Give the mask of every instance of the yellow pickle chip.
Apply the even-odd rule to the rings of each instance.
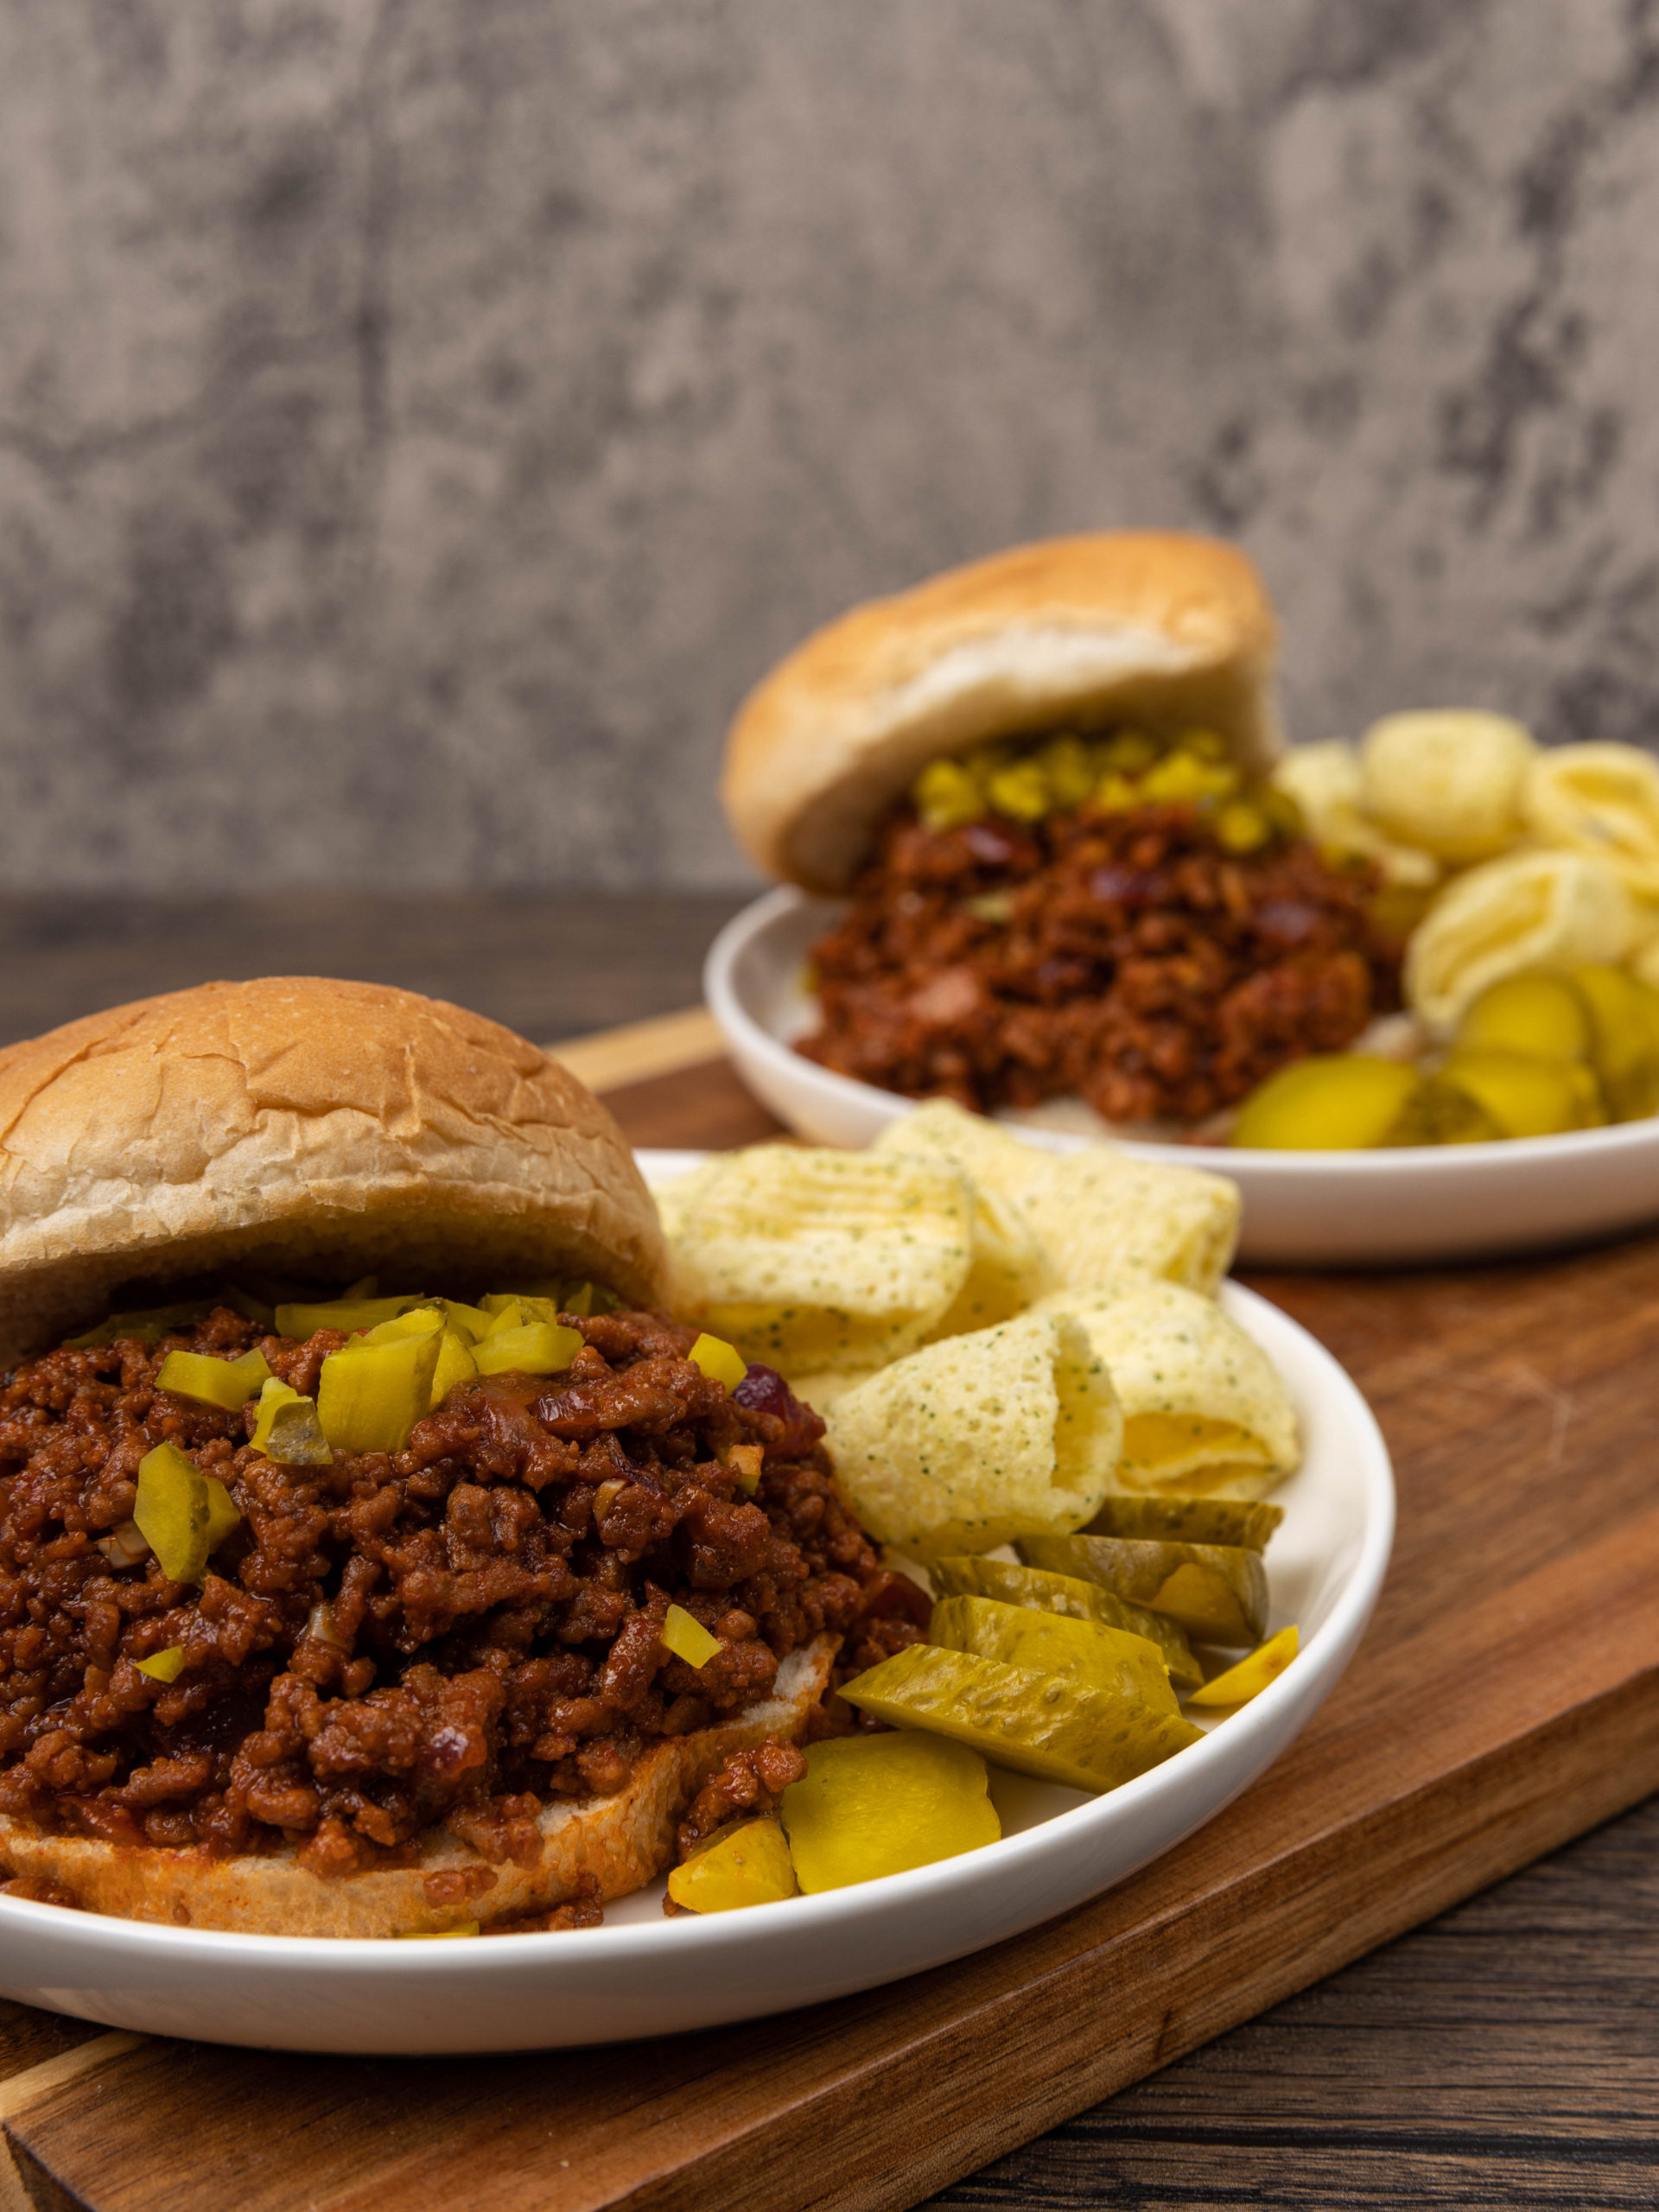
[[[807,1774],[782,1794],[780,1815],[800,1890],[810,1895],[936,1862],[999,1840],[1001,1826],[989,1798],[984,1758],[976,1750],[934,1735],[905,1732],[830,1738],[807,1750]]]

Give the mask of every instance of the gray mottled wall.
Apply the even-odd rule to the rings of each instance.
[[[0,887],[727,883],[741,879],[709,791],[724,718],[768,659],[849,601],[1027,535],[1096,524],[1185,524],[1237,534],[1263,563],[1287,618],[1292,725],[1323,735],[1392,705],[1468,700],[1511,708],[1550,735],[1647,735],[1659,705],[1659,9],[1602,0],[0,0]]]

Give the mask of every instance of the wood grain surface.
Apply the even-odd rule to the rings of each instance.
[[[99,2047],[99,2031],[8,2006],[0,2029],[0,2097],[29,2202],[143,2212],[167,2205],[481,2207],[911,2205],[936,2190],[938,2205],[1621,2205],[1659,2200],[1653,2113],[1659,2082],[1659,1813],[1639,1812],[1313,1989],[1320,1978],[1659,1785],[1659,1246],[1647,1241],[1567,1260],[1433,1276],[1257,1280],[1349,1364],[1379,1412],[1401,1476],[1401,1542],[1373,1633],[1331,1705],[1272,1775],[1188,1845],[1107,1898],[999,1950],[879,1993],[720,2036],[609,2052],[475,2063],[310,2062],[164,2044]],[[770,1126],[721,1066],[641,1079],[614,1098],[637,1142],[737,1142]],[[537,1033],[567,1035],[582,1020],[551,1010]]]

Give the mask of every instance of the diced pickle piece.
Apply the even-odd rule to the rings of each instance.
[[[1599,1124],[1605,1119],[1595,1077],[1585,1065],[1530,1058],[1524,1054],[1458,1047],[1440,1073],[1440,1080],[1465,1092],[1497,1125],[1503,1137],[1522,1138],[1560,1134]]]
[[[423,1298],[416,1293],[385,1298],[348,1296],[326,1302],[279,1304],[275,1312],[277,1334],[303,1341],[321,1329],[335,1330],[348,1335],[367,1330],[423,1304]]]
[[[732,1344],[705,1332],[698,1335],[687,1357],[708,1378],[723,1382],[728,1394],[744,1379],[747,1372],[747,1363]]]
[[[1640,1118],[1659,1110],[1659,994],[1625,970],[1605,966],[1586,966],[1574,970],[1571,979],[1589,1011],[1592,1036],[1591,1055],[1599,1075],[1610,1117],[1618,1122]]]
[[[931,1733],[861,1734],[821,1741],[807,1750],[807,1775],[785,1789],[779,1809],[800,1890],[810,1895],[945,1859],[999,1839],[1001,1827],[988,1796],[985,1762],[976,1750]]]
[[[327,1465],[333,1456],[319,1421],[315,1401],[302,1396],[289,1385],[273,1378],[262,1387],[255,1427],[251,1440],[251,1447],[281,1465]]]
[[[442,1332],[435,1325],[423,1334],[397,1337],[376,1343],[352,1343],[329,1354],[322,1363],[317,1399],[317,1416],[331,1448],[346,1452],[401,1452],[415,1423],[428,1411]]]
[[[208,1497],[207,1548],[211,1555],[240,1522],[243,1517],[226,1485],[217,1478],[209,1474],[204,1477]]]
[[[1244,1658],[1192,1694],[1188,1703],[1203,1707],[1231,1707],[1248,1702],[1285,1671],[1298,1653],[1298,1630],[1294,1624],[1276,1633]]]
[[[904,1649],[842,1687],[847,1701],[900,1728],[934,1731],[1020,1772],[1098,1794],[1132,1779],[1198,1738],[1200,1732],[1184,1719],[1078,1682],[923,1644]],[[804,1888],[810,1888],[798,1850],[797,1866]]]
[[[442,1336],[430,1395],[429,1410],[436,1409],[454,1389],[476,1378],[479,1370],[473,1352],[461,1335],[454,1327],[447,1327]]]
[[[257,1395],[271,1373],[261,1352],[257,1349],[233,1361],[175,1350],[167,1352],[156,1376],[156,1388],[229,1411],[238,1410],[249,1398]]]
[[[1270,1503],[1193,1497],[1119,1493],[1109,1496],[1083,1533],[1126,1538],[1146,1538],[1236,1547],[1262,1553],[1283,1519],[1283,1509]]]
[[[175,1681],[184,1667],[186,1656],[184,1646],[175,1644],[135,1662],[138,1671],[164,1684],[169,1684]]]
[[[473,1351],[477,1372],[485,1376],[514,1370],[534,1376],[547,1376],[564,1372],[582,1349],[584,1341],[578,1331],[539,1320],[531,1320],[487,1335]]]
[[[1354,1053],[1305,1059],[1270,1077],[1246,1099],[1230,1140],[1235,1147],[1274,1149],[1363,1149],[1381,1144],[1421,1079],[1415,1070],[1397,1062]]]
[[[677,1605],[670,1605],[665,1614],[661,1636],[662,1643],[672,1654],[696,1669],[702,1668],[722,1649],[721,1643],[686,1610]]]
[[[1156,1646],[1177,1688],[1197,1687],[1204,1675],[1182,1630],[1166,1617],[1126,1601],[1096,1584],[1071,1576],[978,1555],[944,1558],[930,1563],[929,1573],[938,1595],[983,1596],[1014,1605],[1083,1620],[1096,1621],[1144,1638]]]
[[[685,1910],[702,1913],[717,1912],[785,1899],[799,1893],[787,1841],[777,1821],[761,1818],[721,1832],[668,1877],[668,1894],[672,1902]]]
[[[138,1466],[134,1519],[167,1578],[175,1583],[195,1583],[203,1580],[209,1554],[212,1503],[206,1478],[181,1449],[166,1442],[144,1455]]]
[[[375,1325],[364,1333],[364,1341],[372,1344],[409,1336],[420,1337],[448,1325],[447,1315],[439,1306],[428,1302]]]
[[[988,779],[988,792],[993,809],[1005,817],[1027,823],[1038,822],[1052,810],[1055,798],[1042,764],[1035,757],[1027,757],[995,771]]]
[[[447,1327],[460,1337],[469,1347],[488,1332],[491,1317],[479,1306],[445,1298],[429,1301],[442,1309]]]
[[[1103,1624],[1033,1610],[982,1597],[960,1596],[944,1599],[934,1607],[928,1633],[929,1643],[1045,1675],[1065,1676],[1124,1700],[1141,1699],[1155,1710],[1173,1714],[1179,1709],[1160,1651],[1148,1640]]]
[[[1552,1060],[1584,1061],[1591,1057],[1592,1031],[1586,1003],[1570,982],[1557,976],[1522,972],[1503,978],[1483,992],[1464,1016],[1458,1031],[1458,1047],[1491,1049]]]
[[[986,810],[986,801],[972,772],[957,761],[938,759],[924,768],[912,786],[912,799],[925,828],[937,830],[959,827],[980,818]]]
[[[1037,758],[1046,776],[1057,807],[1068,812],[1076,810],[1090,795],[1096,779],[1096,766],[1088,747],[1079,735],[1065,732],[1049,740],[1039,750]]]
[[[1268,1592],[1265,1571],[1259,1554],[1241,1548],[1087,1535],[1037,1536],[1017,1539],[1015,1548],[1028,1565],[1094,1580],[1132,1602],[1167,1615],[1198,1640],[1229,1644],[1253,1643],[1264,1633]]]

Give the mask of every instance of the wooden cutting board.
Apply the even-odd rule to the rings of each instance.
[[[23,2007],[0,2005],[0,2104],[16,2170],[0,2165],[0,2207],[121,2212],[400,2212],[450,2204],[474,2212],[904,2208],[1659,1788],[1659,1241],[1646,1239],[1565,1258],[1435,1274],[1250,1278],[1334,1351],[1372,1401],[1395,1455],[1402,1506],[1395,1563],[1375,1624],[1344,1684],[1278,1767],[1205,1829],[1130,1882],[1059,1921],[968,1961],[858,1998],[734,2030],[600,2051],[465,2061],[308,2060],[116,2035]],[[737,1085],[702,1015],[683,1015],[568,1048],[565,1057],[605,1091],[635,1142],[690,1147],[750,1141],[776,1127]]]

